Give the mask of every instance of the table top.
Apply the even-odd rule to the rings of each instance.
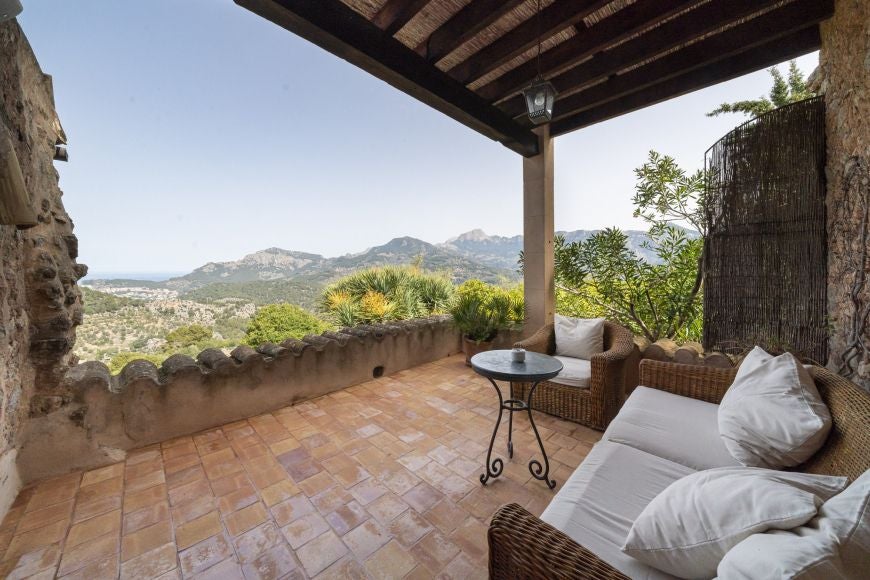
[[[535,352],[526,352],[524,363],[512,362],[511,350],[491,350],[474,355],[471,359],[471,366],[477,373],[492,379],[519,382],[535,382],[549,379],[557,376],[563,367],[562,363],[553,357]]]

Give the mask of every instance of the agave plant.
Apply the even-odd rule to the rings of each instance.
[[[516,295],[512,296],[511,292],[491,286],[487,288],[468,288],[464,293],[461,288],[450,310],[454,323],[466,338],[477,343],[488,342],[492,341],[499,331],[511,329],[522,322],[524,308],[521,297],[518,303]]]

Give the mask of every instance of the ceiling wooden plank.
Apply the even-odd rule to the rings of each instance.
[[[648,87],[677,76],[741,53],[756,46],[770,42],[828,18],[833,12],[833,1],[802,0],[781,7],[723,32],[709,37],[643,66],[616,76],[557,102],[554,120],[564,118],[635,92],[643,91]]]
[[[469,90],[429,63],[415,52],[371,23],[365,18],[338,0],[235,0],[236,3],[302,37],[464,124],[525,156],[536,155],[538,148],[538,137]]]
[[[455,14],[436,30],[423,42],[416,49],[417,53],[434,63],[439,61],[493,23],[525,1],[526,0],[473,0]]]
[[[598,54],[593,58],[581,63],[550,79],[560,96],[564,98],[590,84],[607,78],[620,70],[672,49],[778,3],[780,0],[729,0],[725,2],[711,2],[662,24],[635,38]],[[515,95],[498,106],[510,116],[520,115],[526,106],[520,95]]]
[[[539,39],[545,40],[577,23],[593,12],[610,3],[613,0],[556,0],[539,14],[523,22],[448,71],[452,77],[466,85],[490,72],[538,44]]]
[[[429,0],[388,0],[371,21],[390,36],[394,35],[430,2]]]
[[[716,63],[683,74],[647,88],[643,91],[633,93],[595,108],[589,109],[551,124],[551,135],[561,135],[640,109],[756,71],[808,53],[818,49],[821,43],[818,25],[812,25],[804,29],[785,37],[764,44]]]
[[[575,65],[586,58],[606,49],[639,32],[664,20],[669,17],[698,3],[699,0],[660,0],[656,2],[636,2],[588,29],[583,26],[576,26],[577,35],[541,54],[540,70],[542,75],[549,77]],[[537,62],[533,59],[500,76],[475,91],[488,101],[495,101],[514,94],[528,85],[538,72]]]

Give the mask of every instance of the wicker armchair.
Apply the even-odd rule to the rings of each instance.
[[[581,388],[550,382],[542,382],[535,391],[532,400],[532,408],[553,415],[603,431],[620,409],[624,396],[624,385],[625,365],[634,348],[632,332],[612,322],[604,322],[604,352],[593,356],[591,360],[591,379],[589,388]],[[554,325],[549,323],[527,339],[513,345],[531,351],[553,355],[556,347]],[[528,383],[513,383],[514,395],[524,400],[532,385]]]
[[[543,578],[604,579],[623,579],[628,578],[560,531],[544,522],[517,504],[510,504],[500,508],[493,517],[488,531],[490,579]],[[823,446],[810,460],[794,469],[801,472],[845,476],[853,480],[870,468],[870,394],[851,382],[822,367],[813,367],[811,373],[821,395],[831,412],[833,423],[830,435]],[[640,363],[640,383],[648,387],[718,404],[733,381],[736,370],[712,368],[647,360]]]

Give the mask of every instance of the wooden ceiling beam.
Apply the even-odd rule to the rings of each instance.
[[[761,45],[713,64],[680,75],[649,87],[642,91],[633,93],[591,109],[586,110],[551,124],[551,134],[558,136],[698,90],[798,57],[818,49],[821,44],[819,25],[812,25],[791,35]]]
[[[436,63],[526,0],[472,0],[437,29],[425,40],[416,47],[416,52],[432,63]]]
[[[587,29],[583,26],[576,26],[577,34],[570,39],[542,53],[540,65],[542,75],[549,77],[575,65],[592,55],[602,51],[631,36],[662,21],[667,18],[698,3],[699,0],[660,0],[656,2],[636,2]],[[500,76],[475,91],[486,100],[495,101],[511,96],[527,86],[538,73],[537,62],[533,59]]]
[[[610,3],[613,0],[557,0],[542,10],[539,15],[534,16],[523,22],[448,71],[453,78],[466,85],[494,70],[515,57],[536,46],[540,39],[545,40],[574,25],[593,12]]]
[[[389,35],[393,36],[418,13],[429,3],[429,0],[388,0],[371,20],[375,25]]]
[[[833,0],[801,0],[786,5],[718,34],[709,37],[680,50],[570,96],[557,102],[554,119],[558,120],[617,99],[628,94],[642,91],[651,86],[677,76],[741,53],[756,46],[768,43],[822,21],[833,13]]]
[[[728,0],[708,3],[660,25],[637,37],[596,55],[592,58],[580,63],[550,79],[562,99],[591,84],[607,78],[620,70],[672,49],[780,2],[780,0]],[[511,117],[521,114],[526,107],[521,95],[515,95],[498,106]]]
[[[521,125],[432,65],[415,52],[338,0],[234,0],[237,4],[313,43],[486,136],[525,156],[535,155],[538,150],[538,136]]]

